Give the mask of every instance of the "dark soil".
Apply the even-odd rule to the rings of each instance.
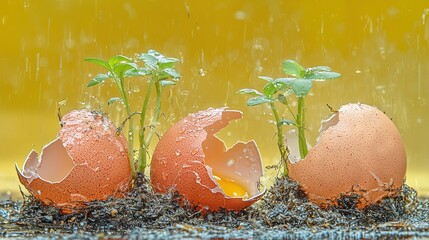
[[[180,197],[174,193],[163,195],[154,193],[149,186],[147,179],[140,175],[135,182],[135,188],[125,198],[91,202],[86,208],[78,212],[63,214],[54,207],[45,206],[30,196],[23,195],[23,201],[13,201],[4,197],[0,202],[0,237],[27,238],[31,237],[54,238],[81,238],[88,239],[111,238],[242,238],[295,238],[299,239],[306,238],[354,238],[358,239],[380,237],[386,238],[429,237],[429,200],[417,198],[416,191],[404,184],[402,190],[398,196],[384,200],[363,210],[355,209],[357,196],[345,196],[339,200],[339,206],[325,210],[309,202],[297,183],[287,178],[277,180],[262,200],[242,212],[223,212],[203,214],[190,208],[187,204],[180,204]]]

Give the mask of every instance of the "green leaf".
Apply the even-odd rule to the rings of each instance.
[[[283,94],[278,94],[278,98],[277,98],[281,103],[286,105],[287,104],[287,100],[285,95]]]
[[[264,80],[269,82],[273,80],[273,78],[265,76],[258,76],[259,79]]]
[[[110,105],[116,102],[119,102],[123,103],[123,99],[118,97],[112,97],[114,98],[110,98],[107,103],[109,105]]]
[[[301,78],[304,76],[305,72],[306,69],[302,66],[296,62],[292,60],[285,60],[283,63],[283,69],[286,74],[296,76],[297,78]]]
[[[131,59],[125,56],[121,55],[117,55],[113,57],[112,57],[108,60],[108,64],[113,68],[115,68],[117,64],[122,63],[131,63],[132,61]]]
[[[270,97],[279,91],[282,91],[289,87],[293,79],[291,78],[278,78],[271,81],[264,86],[263,91],[264,95]]]
[[[128,70],[133,69],[137,69],[139,68],[137,64],[133,63],[123,62],[122,63],[118,63],[114,66],[113,70],[118,76],[123,77]]]
[[[156,58],[157,59],[165,58],[166,57],[157,51],[152,49],[150,50],[149,50],[147,54],[152,56]]]
[[[160,60],[159,58],[158,64],[161,69],[173,68],[171,67],[173,67],[175,63],[179,62],[179,60],[175,58],[161,58]]]
[[[273,102],[273,99],[265,97],[266,96],[258,96],[260,97],[255,97],[248,100],[247,103],[248,106],[254,106],[266,103]]]
[[[105,68],[110,71],[112,70],[109,64],[105,61],[101,59],[97,58],[87,58],[85,59],[84,60],[84,61],[94,63]]]
[[[87,87],[91,87],[99,84],[103,82],[107,79],[111,77],[107,74],[98,74],[97,76],[90,81],[87,85]]]
[[[282,119],[278,124],[280,126],[288,125],[290,126],[294,126],[297,124],[291,120],[286,119]]]
[[[162,71],[166,73],[174,79],[178,79],[180,78],[180,74],[178,73],[177,72],[175,69],[171,68],[167,68]]]
[[[247,94],[255,96],[262,96],[264,95],[255,89],[240,89],[240,90],[235,93],[238,94]]]
[[[162,80],[159,82],[162,87],[174,85],[177,83],[174,81],[166,80]]]
[[[299,97],[303,97],[307,95],[311,89],[312,87],[312,81],[311,81],[307,79],[297,79],[291,83],[291,87],[295,95]]]
[[[276,87],[279,90],[284,90],[285,88],[289,87],[294,80],[296,80],[296,78],[278,78],[272,81],[272,82]]]
[[[158,62],[157,58],[149,54],[141,54],[139,57],[139,59],[143,61],[145,64],[146,65],[152,69],[156,69],[157,67],[157,62]]]
[[[276,93],[278,91],[276,87],[273,83],[274,82],[270,82],[266,84],[263,88],[263,94],[268,97],[270,97]]]
[[[305,78],[305,79],[318,80],[324,80],[335,79],[341,77],[341,74],[334,72],[311,72],[313,73],[309,73]]]
[[[322,71],[323,72],[329,72],[333,70],[330,67],[326,66],[315,66],[317,67],[307,68],[307,71],[318,72]]]
[[[150,75],[151,73],[150,71],[144,68],[138,68],[140,69],[133,68],[128,70],[124,73],[124,77],[130,77],[143,76]]]

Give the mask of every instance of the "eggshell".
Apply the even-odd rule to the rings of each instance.
[[[259,151],[254,141],[250,141],[246,143],[239,142],[226,151],[223,141],[213,135],[227,125],[232,120],[243,117],[241,112],[220,108],[218,109],[210,109],[189,115],[174,125],[166,132],[157,145],[153,155],[150,174],[153,187],[156,191],[165,193],[170,190],[176,190],[193,205],[197,208],[212,211],[216,211],[222,208],[229,210],[241,210],[249,206],[260,198],[266,190],[259,191],[259,181],[263,174],[263,169]],[[248,197],[228,197],[224,192],[213,176],[213,170],[245,187],[249,195]]]
[[[399,132],[389,117],[374,107],[363,104],[348,104],[340,108],[338,112],[330,116],[326,121],[322,123],[321,132],[317,145],[310,149],[306,158],[295,163],[289,163],[289,176],[300,183],[311,201],[324,207],[337,204],[336,199],[342,194],[358,193],[361,197],[358,203],[359,209],[381,200],[384,197],[394,195],[402,186],[406,170],[406,155],[404,145]]]
[[[127,151],[127,140],[121,135],[117,135],[115,126],[103,115],[86,110],[71,111],[61,119],[62,127],[56,139],[44,147],[39,160],[37,152],[32,150],[26,160],[22,172],[15,166],[21,183],[38,199],[48,205],[54,205],[61,208],[68,208],[77,207],[88,201],[105,199],[110,196],[120,197],[130,188],[131,172]]]

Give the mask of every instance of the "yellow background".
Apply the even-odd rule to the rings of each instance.
[[[86,88],[86,84],[95,74],[103,72],[100,67],[81,61],[87,57],[107,58],[117,54],[130,55],[152,49],[184,61],[177,66],[183,77],[178,85],[166,91],[162,110],[165,115],[158,128],[159,134],[186,114],[211,107],[227,106],[244,111],[244,119],[232,124],[220,134],[228,146],[239,140],[255,139],[259,146],[266,165],[276,164],[278,157],[274,135],[275,126],[268,122],[272,117],[266,107],[245,107],[246,97],[234,95],[238,89],[249,87],[261,88],[263,84],[258,75],[282,77],[281,62],[285,59],[294,59],[306,66],[327,65],[343,75],[341,79],[315,84],[307,103],[309,135],[314,143],[321,119],[329,113],[328,104],[335,108],[350,102],[359,102],[375,105],[392,117],[404,139],[408,156],[407,182],[423,193],[429,194],[428,160],[429,84],[429,5],[424,1],[411,0],[407,1],[274,1],[225,0],[117,1],[86,0],[38,1],[12,1],[0,0],[0,171],[1,191],[17,191],[18,181],[13,167],[16,161],[20,167],[32,147],[40,152],[43,145],[54,139],[59,127],[56,113],[59,105],[63,113],[78,108],[89,107],[106,110],[117,124],[124,117],[118,105],[107,106],[106,101],[111,97],[119,96],[117,90],[108,82],[102,87]],[[130,85],[133,92],[132,105],[139,106],[146,86],[137,80],[131,80]]]

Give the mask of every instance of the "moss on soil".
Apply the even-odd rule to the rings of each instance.
[[[0,237],[57,237],[60,233],[63,238],[76,238],[97,239],[101,237],[130,237],[143,236],[147,238],[181,238],[185,237],[206,238],[304,238],[312,237],[319,238],[337,238],[342,237],[353,238],[392,237],[429,236],[429,201],[425,199],[418,199],[416,191],[404,184],[399,196],[384,199],[379,203],[361,210],[355,209],[357,196],[344,196],[339,201],[339,205],[325,210],[308,201],[297,183],[287,178],[276,179],[275,184],[258,203],[240,212],[221,212],[204,214],[193,209],[187,204],[180,204],[180,197],[173,192],[165,195],[154,193],[150,187],[146,178],[140,175],[134,183],[135,187],[125,198],[90,202],[84,210],[64,215],[54,207],[45,206],[31,196],[23,196],[23,201],[14,201],[4,198],[0,202]]]

